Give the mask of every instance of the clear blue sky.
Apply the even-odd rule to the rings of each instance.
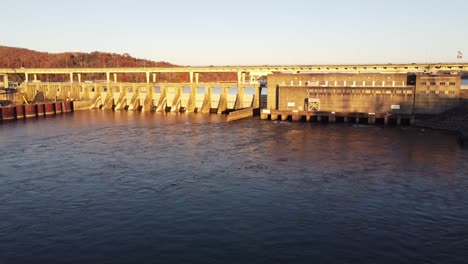
[[[136,57],[185,65],[331,64],[421,62],[468,62],[468,0],[437,1],[431,0],[329,0],[325,1],[303,0],[278,1],[274,0],[239,0],[235,1],[211,0],[169,0],[165,1],[83,0],[24,0],[20,1],[5,1],[0,5],[2,23],[0,33],[0,45],[20,47],[49,52],[78,51],[82,52],[99,51],[118,53],[127,52]],[[461,61],[456,58],[459,49],[466,54]]]

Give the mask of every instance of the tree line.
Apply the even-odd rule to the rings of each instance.
[[[134,58],[128,53],[121,54],[100,52],[95,51],[90,53],[76,52],[52,53],[42,52],[21,48],[0,46],[0,68],[97,68],[141,67],[178,67],[168,62],[160,61],[159,62],[143,59]],[[205,73],[200,75],[200,82],[238,81],[236,73]],[[189,76],[185,73],[157,73],[157,82],[189,82]],[[146,81],[146,74],[118,74],[118,82],[142,82]],[[68,81],[69,76],[59,75],[48,75],[46,76],[39,76],[40,80],[47,81]],[[92,81],[101,80],[106,77],[98,74],[82,74],[82,81],[88,80]],[[24,81],[24,75],[19,74],[10,78],[11,80],[20,82]]]

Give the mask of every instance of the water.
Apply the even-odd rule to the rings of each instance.
[[[327,125],[250,120],[227,123],[220,116],[198,114],[188,115],[95,111],[84,111],[45,119],[2,123],[0,129],[0,263],[347,263],[465,263],[468,241],[468,151],[461,148],[452,134],[414,128],[394,128],[371,126]]]

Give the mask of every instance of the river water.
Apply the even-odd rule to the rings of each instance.
[[[406,127],[359,126],[342,124],[331,125],[265,121],[249,119],[226,124],[221,116],[198,114],[159,114],[90,110],[36,120],[0,123],[0,263],[347,263],[466,263],[468,244],[468,150],[459,147],[455,136],[447,133]]]

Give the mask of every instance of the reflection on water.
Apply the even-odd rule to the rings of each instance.
[[[463,263],[468,243],[468,152],[459,147],[453,135],[421,129],[368,126],[330,125],[264,121],[253,119],[229,123],[221,116],[198,114],[161,114],[101,111],[83,111],[72,114],[43,119],[4,123],[0,125],[0,263],[121,263],[150,262],[173,263],[350,263]]]

